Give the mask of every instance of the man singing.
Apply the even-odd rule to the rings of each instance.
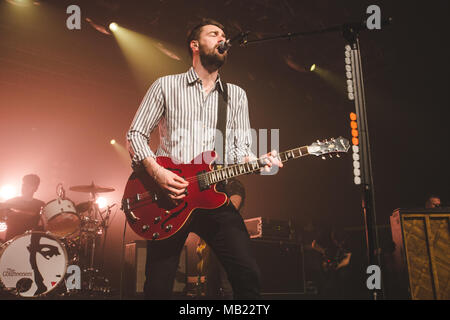
[[[255,157],[251,152],[251,136],[247,97],[243,89],[235,85],[222,82],[218,72],[226,60],[227,52],[219,53],[219,44],[226,39],[223,25],[211,19],[204,20],[192,29],[188,35],[187,42],[192,59],[192,67],[185,73],[166,76],[158,79],[151,85],[140,106],[127,134],[130,152],[132,156],[133,167],[143,166],[147,172],[174,201],[182,201],[188,182],[181,177],[159,165],[155,160],[155,156],[166,156],[177,162],[188,163],[202,152],[213,150],[215,146],[219,99],[226,84],[228,93],[228,107],[226,125],[227,133],[224,159],[225,163],[249,161]],[[144,287],[145,296],[150,299],[170,299],[181,250],[190,231],[198,234],[212,249],[226,270],[233,289],[235,299],[259,299],[259,269],[250,252],[250,240],[242,218],[233,205],[229,204],[213,210],[198,210],[193,214],[191,223],[169,238],[161,241],[149,241],[147,248],[146,281]],[[148,146],[151,132],[159,122],[160,144],[155,155]],[[274,165],[281,167],[281,162],[275,158],[277,153],[273,150],[268,156],[267,164],[264,169],[268,171]]]

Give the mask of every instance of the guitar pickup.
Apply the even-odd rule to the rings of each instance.
[[[206,175],[203,174],[207,172],[206,171],[202,171],[197,173],[197,179],[200,191],[203,191],[209,189],[210,186],[209,185],[206,180]]]

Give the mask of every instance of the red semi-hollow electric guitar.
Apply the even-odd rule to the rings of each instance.
[[[154,240],[161,240],[169,238],[178,231],[188,222],[191,215],[197,209],[215,209],[225,204],[228,200],[226,194],[216,190],[216,183],[230,178],[258,171],[265,166],[264,157],[246,163],[231,165],[226,167],[214,168],[213,162],[216,156],[214,151],[202,153],[188,164],[175,164],[169,157],[159,157],[155,160],[165,168],[179,175],[189,182],[185,196],[182,201],[176,202],[168,197],[166,191],[160,188],[158,184],[151,178],[145,170],[134,172],[130,177],[125,188],[121,209],[125,212],[127,220],[133,231],[143,238]],[[339,138],[316,142],[310,145],[279,153],[278,157],[281,162],[307,155],[323,156],[329,154],[337,154],[347,152],[349,148],[349,143],[347,139],[340,137]]]

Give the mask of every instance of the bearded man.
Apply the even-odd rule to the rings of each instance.
[[[132,161],[133,168],[144,167],[147,172],[173,201],[181,201],[186,195],[185,190],[189,183],[179,175],[159,165],[155,159],[158,156],[170,157],[174,162],[189,163],[202,152],[213,150],[215,146],[219,99],[225,90],[227,99],[226,135],[224,164],[241,163],[255,158],[250,149],[252,140],[249,118],[247,96],[243,89],[233,84],[223,82],[219,75],[219,69],[227,60],[227,51],[219,50],[220,45],[226,38],[223,25],[211,19],[205,19],[195,27],[188,34],[187,43],[193,66],[185,73],[161,77],[153,83],[144,98],[127,133],[127,139]],[[212,249],[226,271],[236,299],[260,299],[259,286],[259,269],[250,251],[250,240],[242,217],[233,205],[229,203],[213,210],[198,209],[189,224],[169,238],[159,241],[148,241],[147,249],[146,280],[144,287],[145,297],[151,299],[170,299],[180,254],[189,232],[197,233]],[[160,144],[155,155],[149,147],[150,133],[159,124]],[[272,151],[268,155],[265,170],[269,171],[272,165],[283,166],[276,156],[276,152]]]

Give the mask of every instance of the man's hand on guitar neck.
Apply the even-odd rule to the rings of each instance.
[[[276,150],[272,150],[272,151],[261,157],[261,158],[266,157],[265,159],[266,165],[261,169],[261,173],[263,170],[269,173],[273,165],[278,166],[279,168],[283,167],[283,164],[277,156],[277,152]],[[244,162],[248,162],[253,160],[257,160],[257,158],[251,157],[253,158],[248,157],[244,157]]]
[[[166,169],[158,164],[155,159],[149,157],[144,159],[142,163],[151,177],[157,182],[160,187],[166,191],[169,197],[173,200],[179,200],[183,199],[186,195],[185,193],[186,189],[189,184],[186,180],[171,171]]]

